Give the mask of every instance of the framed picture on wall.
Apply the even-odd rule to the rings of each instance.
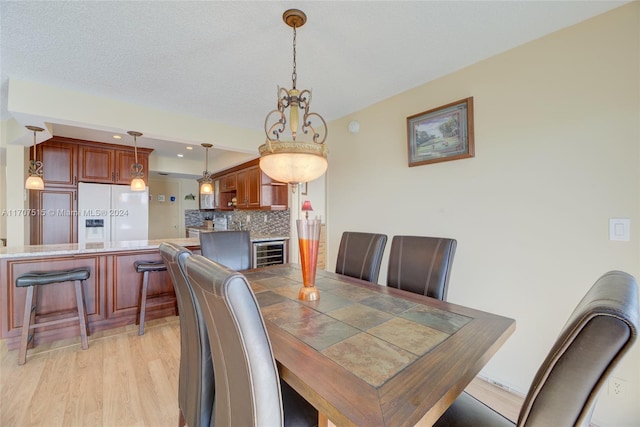
[[[455,102],[407,117],[407,127],[409,167],[460,159],[474,157],[473,96],[456,102]]]

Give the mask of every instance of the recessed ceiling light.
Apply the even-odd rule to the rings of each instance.
[[[187,146],[186,148],[187,150],[191,150],[194,148],[190,146]]]
[[[182,154],[176,154],[178,155],[176,156],[181,158],[185,156]]]
[[[113,135],[113,138],[116,139],[120,139],[123,138],[119,135]]]

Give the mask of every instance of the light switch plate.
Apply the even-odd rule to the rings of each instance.
[[[609,218],[609,240],[622,241],[630,241],[630,219],[626,218]]]

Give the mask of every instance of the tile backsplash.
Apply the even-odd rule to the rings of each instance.
[[[204,226],[204,218],[201,214],[200,210],[194,209],[185,209],[185,227],[193,227]]]
[[[233,230],[242,228],[260,234],[276,234],[280,236],[289,236],[290,232],[290,210],[277,211],[243,210],[234,210],[236,211],[214,212],[213,217],[226,216],[228,219],[228,229]],[[204,226],[205,216],[210,217],[212,211],[189,210],[185,210],[185,223],[186,227],[193,226],[193,227]]]

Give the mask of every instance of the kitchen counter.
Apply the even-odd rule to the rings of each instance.
[[[199,247],[200,243],[197,238],[175,238],[173,239],[141,240],[129,241],[76,244],[38,245],[18,246],[0,247],[0,258],[24,258],[35,257],[84,254],[138,250],[148,250],[157,249],[162,242],[170,242],[181,246],[190,247],[196,246]]]
[[[57,271],[83,267],[90,269],[90,277],[84,282],[84,296],[90,333],[136,323],[143,274],[136,272],[135,261],[162,261],[158,247],[164,241],[187,247],[195,253],[201,252],[199,239],[178,238],[174,239],[142,240],[101,243],[0,247],[0,271],[2,275],[0,282],[0,293],[4,296],[0,301],[0,337],[5,339],[10,350],[18,347],[22,327],[26,290],[15,286],[16,278],[26,273],[34,271]],[[149,274],[149,286],[146,319],[151,320],[176,314],[176,299],[169,271]],[[38,293],[38,306],[47,308],[39,317],[44,321],[69,316],[70,307],[75,307],[72,282],[58,285],[42,287]],[[35,344],[77,336],[77,322],[67,322],[35,333]]]
[[[279,234],[275,234],[255,233],[250,231],[250,236],[251,242],[259,242],[277,240],[289,240],[291,237]],[[192,230],[199,232],[218,232],[221,230],[215,230],[215,228],[208,228],[203,226],[197,227],[190,226],[186,227],[187,231]],[[223,231],[229,231],[228,229]]]

